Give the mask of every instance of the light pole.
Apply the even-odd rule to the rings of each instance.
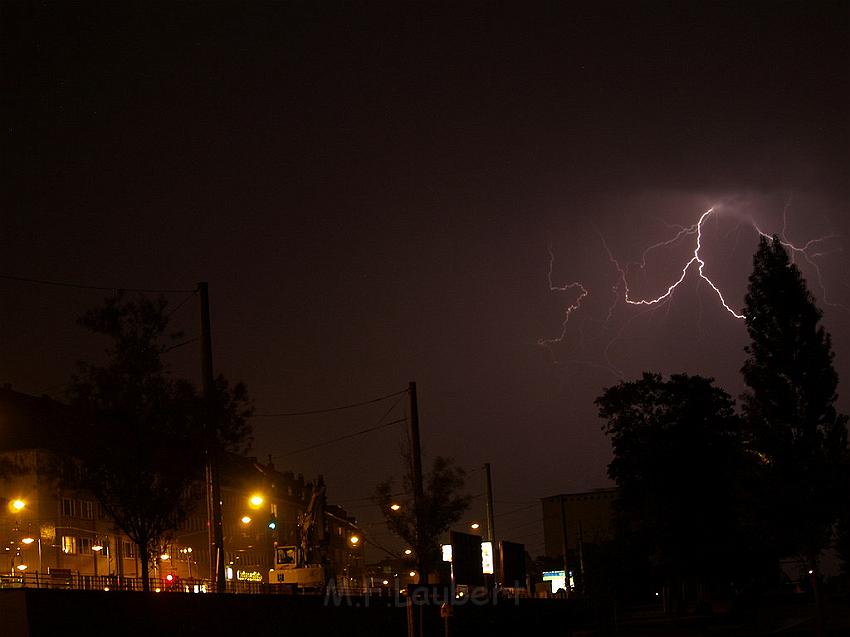
[[[350,589],[352,579],[356,579],[352,575],[353,566],[359,576],[360,586],[365,589],[365,574],[362,568],[362,554],[364,543],[364,538],[356,532],[352,532],[348,537],[349,551],[347,551],[346,567],[345,571],[346,580],[345,584],[346,590]]]
[[[43,567],[42,562],[42,547],[40,534],[39,532],[39,537],[35,538],[28,536],[21,539],[21,543],[27,546],[31,545],[32,543],[37,542],[38,560],[38,570],[37,574],[41,572]]]
[[[188,578],[192,580],[192,555],[193,551],[192,547],[185,547],[178,550],[184,555],[187,563],[188,573]]]
[[[29,544],[22,541],[20,527],[21,529],[20,517],[14,521],[12,542],[16,544],[15,552],[12,556],[10,563],[10,574],[14,575],[17,569],[23,578],[27,565],[21,551],[21,544]],[[26,501],[20,498],[15,498],[9,502],[8,506],[10,511],[17,517],[22,514],[27,505]]]

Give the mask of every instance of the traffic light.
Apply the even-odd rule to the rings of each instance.
[[[269,521],[267,525],[270,530],[275,530],[277,525],[276,518],[275,514],[271,514]]]

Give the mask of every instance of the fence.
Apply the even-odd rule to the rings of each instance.
[[[96,576],[92,575],[84,575],[64,569],[51,569],[49,573],[27,572],[0,575],[0,588],[28,588],[82,590],[103,590],[143,591],[144,579],[136,577],[119,577],[115,575]],[[150,591],[159,592],[188,593],[205,593],[215,591],[211,580],[195,578],[184,579],[171,576],[161,578],[148,578]],[[270,586],[261,582],[227,581],[223,592],[238,594],[261,594],[290,592],[276,586]]]

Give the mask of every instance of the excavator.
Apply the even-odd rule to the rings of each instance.
[[[289,587],[295,592],[323,592],[334,578],[326,556],[327,542],[325,521],[326,489],[323,478],[320,476],[314,486],[307,509],[299,516],[300,541],[298,545],[276,546],[274,567],[269,573],[269,584]]]

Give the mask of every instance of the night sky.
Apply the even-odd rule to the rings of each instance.
[[[746,331],[693,269],[665,304],[641,307],[624,304],[615,263],[639,263],[646,247],[670,239],[714,205],[701,231],[705,272],[740,311],[758,237],[751,222],[798,245],[832,234],[797,257],[833,336],[842,410],[850,411],[850,289],[847,284],[850,187],[850,22],[846,2],[688,3],[298,3],[2,3],[2,207],[0,215],[0,275],[106,287],[191,290],[199,280],[210,282],[215,370],[248,384],[259,414],[304,411],[363,401],[418,383],[424,453],[454,456],[470,473],[470,493],[483,493],[482,463],[492,463],[499,536],[543,547],[537,497],[606,486],[610,448],[592,402],[606,387],[646,371],[711,375],[734,396],[740,395]],[[349,411],[306,417],[256,417],[254,455],[308,476],[324,473],[331,498],[355,512],[375,539],[386,540],[368,499],[378,479],[402,472],[403,424],[307,451],[301,449],[402,417],[404,404],[392,400]],[[108,292],[23,282],[0,278],[0,380],[26,393],[60,395],[75,362],[102,349],[74,320]],[[631,265],[628,281],[633,298],[660,296],[677,278],[695,248],[694,234],[649,252],[644,269]],[[175,373],[199,379],[198,348],[194,342],[168,354]],[[197,335],[197,298],[191,298],[172,317],[189,339]],[[588,291],[559,340],[566,309],[578,300],[579,288],[551,291],[555,287],[578,281]],[[478,496],[469,517],[481,519],[484,500]],[[176,305],[190,295],[176,291],[166,296]]]

